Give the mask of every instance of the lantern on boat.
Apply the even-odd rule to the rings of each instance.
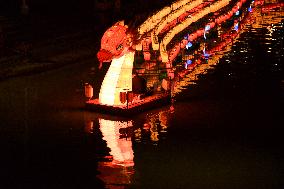
[[[221,20],[219,16],[216,20],[216,23],[219,24],[221,23]]]
[[[91,99],[93,96],[93,88],[90,84],[86,83],[85,84],[85,96],[89,99]]]
[[[161,84],[162,88],[166,91],[169,91],[170,89],[170,81],[167,79],[163,79],[162,82],[162,86]]]
[[[197,36],[202,36],[203,34],[203,29],[201,29],[197,31]]]
[[[228,17],[232,17],[233,15],[233,11],[229,11],[228,15],[230,16]]]
[[[120,91],[120,101],[123,105],[126,101],[126,91],[122,91],[121,93]]]
[[[229,14],[225,15],[225,17],[224,21],[229,19],[231,17],[228,15]]]
[[[138,43],[137,45],[136,43],[135,49],[138,51],[142,51],[142,43]]]
[[[159,46],[158,37],[152,33],[151,35],[152,39],[152,46],[153,50],[159,50]]]
[[[174,72],[171,72],[167,75],[172,79],[174,78]]]
[[[182,40],[180,45],[182,45],[179,47],[184,48],[185,48],[185,47],[187,43],[187,41],[188,40],[184,39]]]
[[[132,102],[134,98],[134,93],[131,91],[130,90],[127,94],[127,100],[128,102]]]
[[[143,55],[144,55],[144,59],[147,61],[149,61],[151,57],[150,56],[150,52],[144,52]]]
[[[209,22],[210,28],[213,28],[215,26],[215,22],[211,22],[210,24]]]
[[[194,41],[197,37],[197,33],[194,33],[189,36],[189,41]]]
[[[238,2],[237,5],[239,7],[243,6],[242,5],[242,2]]]
[[[239,10],[237,9],[239,8],[235,7],[232,9],[233,13],[235,13]]]

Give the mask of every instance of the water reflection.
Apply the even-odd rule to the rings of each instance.
[[[127,137],[127,134],[125,137],[121,136],[124,131],[123,130],[133,126],[132,121],[115,121],[103,119],[99,118],[100,131],[101,131],[103,136],[103,140],[105,140],[107,144],[107,147],[110,148],[110,152],[109,152],[112,157],[112,161],[111,164],[116,165],[124,166],[126,167],[133,166],[134,164],[133,159],[133,155],[132,144],[131,139]]]
[[[131,119],[120,117],[107,116],[107,115],[94,114],[86,112],[84,116],[85,122],[84,131],[88,134],[90,138],[94,137],[98,140],[101,140],[100,145],[105,144],[104,150],[97,151],[97,155],[99,159],[98,168],[99,173],[96,177],[104,182],[107,188],[125,187],[136,182],[139,175],[135,170],[134,153],[133,144],[143,144],[147,143],[154,146],[158,145],[160,141],[166,138],[168,128],[170,125],[170,120],[171,116],[174,111],[174,107],[172,104],[170,107],[166,107],[143,114],[139,117],[135,117],[135,121]]]
[[[169,120],[171,116],[171,112],[172,114],[174,110],[174,108],[172,104],[169,109],[160,111],[157,113],[150,113],[146,115],[145,122],[143,126],[144,135],[141,135],[147,139],[147,137],[151,137],[149,139],[151,140],[153,144],[157,144],[157,143],[161,138],[162,140],[163,135],[167,132],[167,128],[169,127],[170,122]]]
[[[109,156],[104,157],[105,161],[99,162],[98,169],[100,173],[97,177],[103,180],[108,187],[112,188],[116,185],[127,185],[131,183],[131,180],[134,173],[134,163],[133,159],[134,157],[131,138],[128,137],[127,133],[127,129],[130,129],[133,125],[132,121],[116,121],[99,118],[99,128],[102,134],[102,138],[106,143],[109,150]]]

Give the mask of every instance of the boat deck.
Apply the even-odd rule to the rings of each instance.
[[[93,99],[86,102],[86,109],[91,111],[95,111],[100,113],[104,113],[118,115],[129,116],[137,114],[144,111],[162,106],[170,103],[170,93],[159,93],[161,94],[156,94],[149,96],[146,97],[138,101],[137,101],[123,105],[116,106],[112,106],[101,104],[99,103],[99,99]]]

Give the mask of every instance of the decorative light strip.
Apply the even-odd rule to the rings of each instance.
[[[216,22],[211,22],[204,25],[205,29],[200,29],[196,31],[196,32],[189,35],[189,40],[184,40],[185,44],[186,43],[189,41],[193,41],[202,35],[206,36],[205,35],[206,31],[205,30],[206,28],[210,30],[211,29],[217,24],[214,23],[220,24],[220,23],[225,21],[233,16],[233,13],[237,12],[242,5],[246,0],[240,0],[240,1],[236,3],[236,4],[232,9],[225,14],[218,16],[215,20],[215,21]],[[181,43],[177,43],[170,51],[169,49],[169,61],[173,61],[178,54],[180,50],[180,48],[183,48],[183,46]]]
[[[143,24],[138,27],[138,31],[139,35],[142,35],[148,32],[154,28],[161,20],[164,17],[173,11],[193,0],[180,0],[175,2],[174,3],[170,5],[172,6],[167,6],[165,7],[161,10],[154,14],[146,20]]]
[[[187,27],[194,22],[195,22],[206,15],[212,12],[215,12],[220,9],[224,7],[229,4],[230,0],[221,0],[209,6],[198,12],[193,16],[188,18],[178,25],[176,26],[167,33],[166,36],[162,39],[160,47],[160,51],[166,51],[166,46],[172,39],[175,35],[179,33]],[[165,59],[162,58],[162,61],[166,63]],[[164,48],[161,48],[162,47]]]
[[[194,0],[181,7],[173,12],[162,19],[154,29],[153,32],[154,34],[158,35],[162,30],[168,23],[173,21],[173,20],[178,18],[180,16],[187,11],[192,9],[197,6],[203,3],[203,0]]]

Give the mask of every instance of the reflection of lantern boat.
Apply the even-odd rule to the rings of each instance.
[[[119,130],[122,128],[132,127],[132,122],[130,121],[123,122],[119,121],[115,121],[102,119],[99,119],[100,127],[101,133],[102,131],[103,139],[107,142],[107,146],[111,149],[110,153],[113,157],[113,159],[112,163],[117,165],[128,166],[133,166],[133,155],[132,144],[131,140],[123,138],[120,138],[120,134]]]
[[[99,163],[98,169],[100,173],[98,177],[104,181],[106,185],[112,185],[113,183],[122,185],[126,184],[130,184],[132,175],[134,174],[134,160],[133,162],[134,155],[132,147],[132,143],[131,139],[127,138],[121,138],[120,135],[121,135],[120,130],[125,129],[132,127],[132,121],[116,121],[103,119],[99,119],[100,129],[103,136],[103,140],[106,142],[107,146],[110,150],[109,154],[111,155],[112,159],[111,161],[103,162]]]
[[[87,108],[91,110],[97,110],[109,113],[123,113],[127,115],[134,113],[170,102],[169,98],[173,91],[169,92],[165,90],[161,94],[160,90],[165,85],[165,79],[172,81],[177,79],[177,72],[183,71],[180,65],[186,65],[185,69],[193,70],[198,64],[198,61],[189,65],[183,61],[190,61],[185,59],[179,60],[180,54],[184,54],[185,50],[191,47],[192,43],[209,41],[206,36],[212,30],[224,22],[231,19],[240,19],[240,15],[235,14],[247,0],[240,0],[232,2],[229,0],[208,1],[204,2],[201,0],[181,0],[173,3],[170,7],[166,7],[149,18],[140,26],[137,29],[138,35],[130,34],[127,26],[120,22],[116,24],[107,30],[102,38],[101,45],[101,49],[98,54],[99,63],[112,60],[111,64],[102,84],[100,92],[99,99],[91,100],[86,102]],[[131,91],[133,87],[132,74],[133,72],[147,79],[147,88],[151,91],[144,99],[129,101],[128,93],[132,99],[131,92],[124,93],[122,89],[127,88]],[[183,32],[189,25],[192,33],[187,35],[178,43],[173,42],[174,37]],[[210,13],[214,13],[214,17],[207,18]],[[204,55],[210,56],[206,52],[204,47]],[[195,50],[194,56],[199,55]],[[205,25],[201,29],[200,25]],[[133,44],[134,40],[138,44]],[[142,60],[139,63],[138,58]],[[165,87],[171,89],[174,87]]]

